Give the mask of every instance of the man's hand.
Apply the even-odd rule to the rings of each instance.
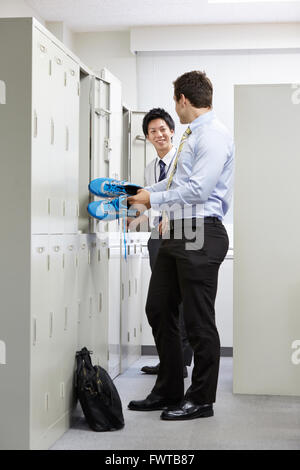
[[[130,205],[137,205],[135,204],[143,205],[146,207],[144,208],[150,209],[151,205],[150,200],[150,192],[144,189],[140,189],[136,192],[138,193],[134,196],[128,197],[128,199],[127,199]]]

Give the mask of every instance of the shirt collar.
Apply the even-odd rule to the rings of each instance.
[[[190,123],[189,126],[192,132],[198,127],[204,124],[205,123],[210,121],[216,117],[215,111],[213,110],[211,110],[199,116]]]
[[[172,159],[176,152],[176,148],[173,146],[169,152],[161,159],[161,158],[157,156],[156,163],[158,167],[159,165],[159,161],[162,160],[165,164],[168,167],[171,162]]]

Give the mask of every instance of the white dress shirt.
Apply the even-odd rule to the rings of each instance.
[[[162,159],[158,156],[149,163],[145,169],[144,176],[145,182],[145,186],[151,186],[155,184],[159,181],[160,169],[160,165],[159,163],[161,159],[165,163],[166,167],[165,166],[166,180],[167,180],[173,168],[175,157],[177,150],[174,146]],[[151,208],[150,210],[144,213],[149,217],[150,228],[157,228],[159,223],[159,216],[160,212]]]
[[[170,217],[176,219],[195,217],[199,218],[211,216],[218,217],[221,221],[229,208],[232,195],[234,166],[234,146],[233,139],[224,125],[217,119],[215,112],[211,110],[195,119],[189,126],[192,132],[186,140],[179,157],[176,171],[170,189],[166,191],[168,178],[158,183],[145,188],[151,192],[150,200],[152,208],[161,211],[173,206]]]

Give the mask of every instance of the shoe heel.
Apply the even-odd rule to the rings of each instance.
[[[214,412],[213,410],[209,410],[207,411],[203,411],[205,412],[201,413],[201,417],[210,417],[214,416]]]

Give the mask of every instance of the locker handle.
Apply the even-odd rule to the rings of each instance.
[[[38,253],[41,253],[45,251],[45,248],[43,247],[38,247],[37,250]]]
[[[53,332],[53,312],[50,312],[49,325],[49,336],[51,339]]]
[[[33,345],[36,345],[37,333],[37,319],[35,318],[33,318]]]
[[[37,113],[35,109],[34,112],[34,138],[38,137],[37,136],[38,130],[37,126],[37,122],[38,118],[37,117]]]
[[[70,250],[68,251],[73,251],[74,246],[73,245],[69,245],[68,249]]]
[[[65,332],[67,330],[68,320],[68,307],[65,307],[65,317],[64,328]]]
[[[60,251],[60,247],[58,246],[54,246],[53,248],[55,252],[59,252]]]
[[[124,285],[122,282],[122,300],[124,300]]]
[[[69,149],[69,129],[67,125],[66,128],[66,139],[65,150],[68,151]]]
[[[91,319],[92,315],[92,301],[93,301],[92,297],[90,297],[89,308],[90,306],[89,311],[89,316]]]
[[[54,143],[54,121],[52,117],[51,119],[51,145],[55,144]]]

